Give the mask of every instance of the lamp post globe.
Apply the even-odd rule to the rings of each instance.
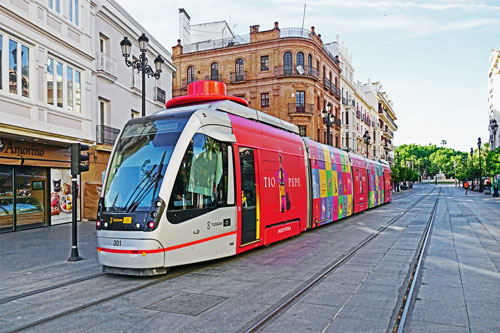
[[[137,70],[138,73],[142,73],[142,116],[146,116],[146,77],[153,77],[157,80],[159,79],[162,71],[161,67],[165,62],[161,55],[157,56],[154,61],[154,70],[148,64],[147,54],[149,39],[143,32],[138,39],[140,54],[138,59],[131,60],[127,59],[131,56],[131,50],[132,44],[128,38],[124,37],[120,44],[121,50],[127,66]]]

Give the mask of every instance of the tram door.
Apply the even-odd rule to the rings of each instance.
[[[241,190],[241,245],[251,243],[259,239],[259,229],[258,225],[259,221],[258,210],[258,205],[256,173],[256,152],[254,149],[245,147],[239,147],[240,172]]]

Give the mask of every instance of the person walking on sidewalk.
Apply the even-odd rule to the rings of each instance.
[[[468,181],[465,181],[463,186],[464,186],[465,191],[465,195],[469,194],[468,193],[469,184]]]

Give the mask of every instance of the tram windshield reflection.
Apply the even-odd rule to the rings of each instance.
[[[103,209],[108,212],[146,210],[150,208],[153,200],[157,197],[165,172],[178,139],[191,113],[189,112],[155,119],[135,120],[126,125],[116,147],[112,160],[105,188]]]

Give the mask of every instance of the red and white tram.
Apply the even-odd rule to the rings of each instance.
[[[391,201],[390,169],[387,163],[375,161],[300,137],[296,126],[247,107],[246,100],[226,95],[224,83],[211,81],[201,81],[190,84],[187,95],[169,100],[165,109],[147,117],[129,120],[115,144],[108,166],[96,224],[97,229],[98,257],[104,271],[123,274],[148,275],[164,273],[169,267],[230,256],[293,236],[299,233],[382,204]]]

